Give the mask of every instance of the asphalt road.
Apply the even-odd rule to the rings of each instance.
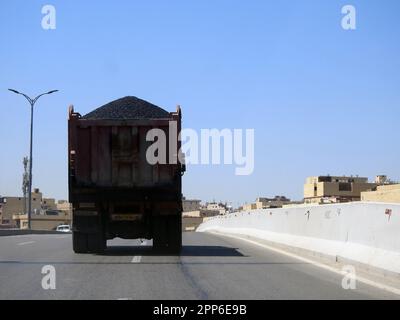
[[[237,299],[399,299],[399,296],[358,282],[356,290],[344,290],[341,285],[343,276],[307,263],[243,241],[209,234],[195,233],[184,233],[183,239],[184,245],[181,256],[158,256],[152,254],[150,241],[141,245],[138,240],[126,240],[116,239],[108,242],[109,247],[105,255],[73,254],[70,234],[60,235],[32,235],[0,237],[0,299]],[[56,290],[42,289],[42,268],[47,265],[54,266],[56,274],[55,280]]]

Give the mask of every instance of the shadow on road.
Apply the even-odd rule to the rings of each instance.
[[[235,248],[219,246],[197,246],[187,245],[182,247],[182,250],[180,256],[201,257],[243,257],[245,256]],[[105,252],[101,255],[110,256],[138,256],[136,255],[145,256],[176,256],[176,254],[170,254],[162,252],[153,251],[152,247],[146,246],[109,246]]]
[[[67,256],[65,260],[55,261],[28,261],[18,260],[0,261],[0,264],[41,265],[47,264],[54,265],[88,265],[92,264],[101,265],[132,265],[131,258],[137,256],[145,256],[160,257],[161,261],[150,261],[146,262],[140,261],[141,265],[147,264],[152,265],[160,264],[169,265],[213,265],[260,265],[304,265],[309,264],[304,262],[284,261],[250,261],[247,259],[240,260],[234,259],[235,260],[223,259],[232,257],[245,258],[250,257],[242,254],[237,248],[220,246],[212,246],[190,245],[183,246],[180,255],[154,251],[151,246],[120,246],[116,245],[107,247],[106,251],[101,254],[73,254],[72,258]],[[206,258],[218,257],[222,259],[204,259],[192,261],[181,261],[178,257],[202,257]],[[108,259],[105,261],[99,260],[103,257],[116,257],[115,262]],[[166,260],[161,257],[169,256],[175,259],[170,260]],[[126,261],[121,261],[118,257],[128,257]]]

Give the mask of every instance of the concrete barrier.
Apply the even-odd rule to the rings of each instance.
[[[245,235],[269,241],[276,244],[329,256],[336,260],[352,261],[377,269],[400,275],[400,204],[361,202],[312,206],[304,206],[275,209],[266,209],[235,213],[210,219],[199,226],[197,232],[213,231],[232,234]]]
[[[41,230],[31,230],[11,229],[0,229],[0,237],[3,236],[12,236],[21,235],[40,234],[63,234],[64,232],[55,231]]]

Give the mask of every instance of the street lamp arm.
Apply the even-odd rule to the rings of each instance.
[[[33,104],[35,104],[37,100],[41,97],[47,93],[44,93],[39,95],[33,99]]]
[[[28,96],[25,94],[18,91],[14,89],[7,89],[10,91],[16,94],[24,96],[32,106],[33,103],[33,100]]]
[[[32,106],[36,103],[38,99],[44,95],[52,94],[53,93],[58,92],[58,90],[52,90],[48,92],[44,93],[43,93],[39,95],[33,99],[31,98],[27,95],[16,90],[12,89],[7,89],[10,91],[17,94],[24,96]]]
[[[33,104],[35,104],[38,99],[44,95],[48,95],[59,91],[57,90],[51,90],[51,91],[44,93],[43,93],[39,95],[33,99]]]

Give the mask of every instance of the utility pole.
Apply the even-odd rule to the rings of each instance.
[[[30,144],[29,167],[29,173],[28,196],[28,229],[31,229],[31,223],[32,201],[32,160],[33,140],[33,116],[34,106],[37,101],[41,96],[46,95],[48,95],[56,92],[59,90],[54,90],[44,93],[41,94],[37,96],[33,99],[31,98],[27,95],[16,90],[12,89],[7,89],[10,91],[16,94],[24,96],[27,100],[29,102],[31,111],[30,132]]]
[[[26,215],[27,213],[27,197],[29,185],[29,177],[28,166],[29,162],[28,157],[24,157],[23,160],[24,169],[22,187],[23,195],[24,199],[23,214]]]

